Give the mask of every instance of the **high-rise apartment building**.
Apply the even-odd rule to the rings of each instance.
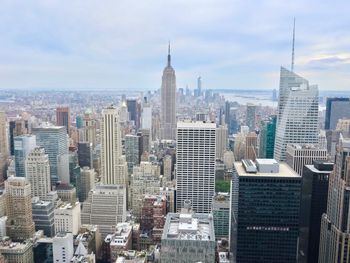
[[[7,120],[5,112],[0,111],[0,183],[3,183],[4,178],[6,178],[6,165],[8,154],[7,130],[6,128],[7,124]]]
[[[59,181],[58,174],[58,168],[59,164],[58,161],[60,156],[68,153],[68,146],[66,130],[64,126],[44,126],[42,127],[37,127],[32,129],[33,134],[36,135],[37,145],[44,148],[46,154],[48,154],[49,159],[50,163],[51,183],[54,184]]]
[[[325,127],[326,130],[335,130],[339,119],[348,118],[350,118],[350,98],[327,98],[326,106]]]
[[[7,231],[6,229],[7,234],[12,240],[17,241],[23,241],[33,237],[35,231],[34,224],[32,217],[31,190],[30,184],[22,177],[10,177],[5,181],[6,201],[6,208],[8,220],[6,225]]]
[[[169,46],[167,64],[163,72],[161,90],[161,107],[160,112],[161,116],[160,131],[160,139],[167,139],[174,140],[176,136],[176,80],[175,71],[171,65],[170,44]]]
[[[340,136],[340,138],[333,172],[329,175],[329,182],[327,208],[327,212],[322,215],[321,226],[321,230],[319,250],[319,263],[346,263],[350,257],[350,251],[349,247],[350,241],[350,217],[349,202],[350,190],[349,186],[350,170],[350,139]]]
[[[138,165],[140,162],[140,136],[129,134],[128,133],[125,137],[125,154],[128,167],[128,173],[131,174],[134,166]]]
[[[318,263],[319,246],[322,214],[326,213],[327,207],[328,188],[329,176],[333,169],[333,164],[322,160],[318,160],[309,165],[305,165],[302,177],[302,195],[300,213],[299,236],[298,263]]]
[[[317,85],[309,85],[308,81],[293,72],[281,67],[280,78],[280,83],[276,132],[274,158],[279,161],[284,161],[286,157],[286,148],[288,143],[314,144],[318,144],[319,129],[318,112],[319,98]]]
[[[286,163],[300,175],[303,176],[302,172],[303,172],[305,164],[306,165],[310,165],[312,164],[314,160],[327,160],[328,156],[327,151],[327,149],[319,147],[317,144],[289,144],[287,145],[286,156]]]
[[[216,158],[222,160],[223,158],[224,153],[227,149],[228,141],[228,132],[227,125],[220,125],[217,127],[216,134]]]
[[[70,111],[68,107],[57,107],[56,110],[56,125],[59,126],[65,126],[66,128],[67,133],[71,132],[70,131]]]
[[[101,176],[103,184],[119,184],[126,185],[127,181],[127,164],[125,160],[122,155],[122,151],[121,130],[119,120],[119,110],[113,105],[112,105],[102,110],[101,131]]]
[[[206,213],[210,212],[212,199],[215,193],[215,166],[216,144],[216,123],[191,122],[179,122],[177,125],[176,168],[177,192],[177,208],[178,210],[182,208],[185,200],[191,200],[193,210],[198,213]]]
[[[25,176],[30,184],[31,188],[31,193],[33,197],[37,197],[44,198],[51,189],[50,164],[48,155],[45,152],[44,148],[40,147],[35,147],[30,153],[25,161]]]
[[[259,140],[259,158],[273,159],[274,155],[275,136],[276,134],[276,124],[277,118],[274,114],[274,116],[272,116],[267,120],[262,121],[260,127]]]
[[[14,138],[14,148],[15,164],[16,176],[19,177],[25,177],[25,161],[30,152],[36,147],[36,136],[32,135],[25,134],[25,135],[18,136]]]
[[[192,212],[189,205],[182,205],[181,213],[168,213],[167,215],[161,240],[161,263],[176,263],[197,262],[210,263],[215,262],[215,249],[216,245],[214,227],[212,217],[212,215],[207,213],[201,213],[197,214]]]
[[[89,224],[98,225],[101,232],[102,238],[105,238],[107,234],[110,234],[113,229],[118,223],[125,222],[126,218],[126,190],[125,186],[121,185],[96,185],[95,189],[91,190],[89,193],[88,199],[83,203],[83,208],[81,214],[82,224]]]
[[[246,126],[250,127],[249,128],[249,131],[254,132],[256,128],[256,106],[252,104],[247,104],[246,113]]]
[[[273,159],[257,159],[255,164],[252,160],[243,159],[242,162],[235,162],[234,178],[237,178],[232,194],[232,204],[236,204],[237,208],[233,205],[233,214],[231,220],[233,224],[232,228],[234,233],[231,237],[231,243],[236,245],[233,252],[236,256],[236,263],[243,263],[252,262],[267,263],[296,262],[298,244],[299,224],[299,214],[301,191],[301,177],[287,165],[283,163],[279,164]]]

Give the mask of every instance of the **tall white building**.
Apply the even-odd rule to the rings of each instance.
[[[126,190],[125,186],[121,185],[96,185],[96,188],[90,191],[88,198],[83,204],[82,215],[81,213],[82,224],[89,224],[98,225],[101,232],[102,238],[105,238],[107,234],[109,234],[118,223],[125,222],[126,218]]]
[[[73,257],[74,254],[73,237],[72,233],[67,233],[61,232],[56,234],[56,235],[53,239],[53,262],[58,263],[65,263],[65,262],[69,263]]]
[[[228,129],[226,124],[222,125],[221,124],[218,128],[217,126],[216,135],[216,158],[219,159],[223,160],[224,154],[227,148],[228,134]]]
[[[177,196],[177,209],[182,209],[185,200],[190,200],[194,211],[198,213],[208,213],[211,209],[211,202],[215,192],[215,166],[216,144],[216,123],[191,122],[179,122],[177,125],[177,143],[176,152],[177,160],[176,164]]]
[[[113,105],[112,105],[102,110],[101,131],[101,175],[103,184],[119,184],[126,185],[127,181],[127,164],[123,155],[122,157],[122,150],[121,131],[119,119],[119,110]]]
[[[171,65],[170,46],[169,46],[167,64],[163,72],[162,80],[161,93],[161,112],[160,135],[161,139],[165,139],[174,140],[176,136],[176,80],[175,71]]]
[[[77,235],[79,231],[81,224],[81,213],[80,204],[81,203],[78,202],[74,203],[65,203],[55,209],[54,213],[55,223],[55,231],[56,233],[61,232],[69,232],[73,234],[73,235]]]
[[[151,132],[152,128],[152,109],[151,105],[147,102],[145,102],[143,106],[142,117],[141,123],[142,127],[142,129],[149,129]]]
[[[319,94],[317,85],[309,85],[308,81],[293,72],[281,67],[278,109],[276,134],[274,154],[274,158],[279,161],[284,161],[286,157],[286,148],[288,143],[314,144],[318,143],[319,128],[318,107]]]
[[[44,198],[51,189],[50,164],[48,155],[45,152],[44,148],[40,147],[35,147],[32,151],[28,156],[25,162],[25,176],[31,186],[31,192],[33,197],[37,197]]]

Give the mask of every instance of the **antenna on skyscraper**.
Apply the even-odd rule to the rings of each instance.
[[[293,31],[293,35],[292,50],[292,55],[291,68],[292,73],[294,70],[294,55],[295,39],[295,16],[294,18]]]
[[[168,66],[170,66],[171,62],[170,48],[170,41],[169,39],[168,46]]]

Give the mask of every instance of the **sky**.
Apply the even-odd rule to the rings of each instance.
[[[321,90],[350,90],[350,0],[295,0],[291,1],[271,0],[118,0],[111,1],[107,0],[92,1],[88,0],[56,0],[30,1],[1,0],[0,17],[0,89],[76,89],[155,90],[160,88],[162,71],[166,64],[168,40],[171,44],[172,64],[176,72],[178,88],[184,87],[195,88],[198,75],[202,76],[202,88],[207,89],[278,89],[280,65],[290,69],[291,59],[293,19],[296,18],[295,64],[294,71],[309,80],[311,84],[318,84]]]

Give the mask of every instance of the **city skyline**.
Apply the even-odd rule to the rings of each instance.
[[[30,89],[34,88],[49,89],[105,89],[128,90],[154,90],[160,88],[159,82],[168,40],[172,43],[173,64],[177,71],[178,87],[185,87],[187,83],[191,89],[196,88],[196,80],[199,75],[203,78],[203,89],[273,89],[278,87],[278,73],[280,65],[290,68],[293,21],[296,16],[295,71],[314,82],[319,84],[320,90],[346,90],[349,77],[350,53],[346,51],[350,43],[347,11],[350,4],[345,1],[329,2],[320,4],[316,1],[283,3],[268,1],[263,3],[222,1],[208,1],[202,2],[193,1],[189,2],[180,1],[175,3],[155,1],[149,5],[144,3],[108,2],[103,6],[93,2],[78,2],[68,5],[62,5],[58,2],[17,3],[9,2],[4,4],[1,11],[0,42],[2,61],[1,65],[3,77],[0,89]]]

